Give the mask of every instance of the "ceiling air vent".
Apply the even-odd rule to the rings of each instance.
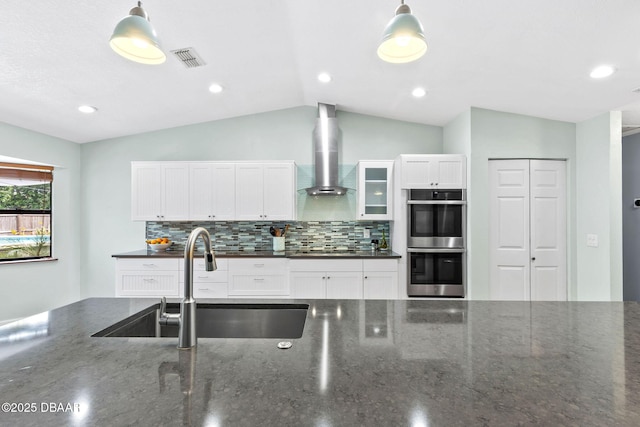
[[[171,51],[187,68],[193,68],[203,66],[206,64],[200,57],[197,53],[193,47],[189,47],[185,48]]]

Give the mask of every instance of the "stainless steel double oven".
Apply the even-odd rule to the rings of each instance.
[[[408,224],[407,248],[408,262],[408,281],[407,288],[408,296],[465,297],[466,283],[466,189],[447,190],[411,189],[407,200]]]

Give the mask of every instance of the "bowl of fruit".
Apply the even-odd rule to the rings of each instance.
[[[173,242],[171,242],[168,238],[164,237],[162,238],[150,239],[146,240],[146,242],[151,250],[154,251],[163,251],[170,247]]]

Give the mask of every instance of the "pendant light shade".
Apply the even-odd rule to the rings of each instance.
[[[389,23],[384,31],[382,39],[377,51],[378,56],[384,61],[392,63],[407,63],[418,59],[424,55],[427,49],[427,46],[422,25],[416,17],[412,15],[409,6],[404,4],[404,0],[402,0],[402,4],[396,9],[396,15]]]
[[[141,6],[141,2],[138,2],[138,6],[130,9],[130,15],[122,19],[116,26],[110,40],[110,45],[113,50],[120,55],[130,60],[145,64],[160,64],[166,61],[166,57],[160,46],[156,33],[150,22],[147,14]]]

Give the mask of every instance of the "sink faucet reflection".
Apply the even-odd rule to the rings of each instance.
[[[184,297],[180,305],[180,313],[166,313],[166,298],[162,298],[159,321],[161,325],[179,325],[178,346],[179,349],[187,349],[195,347],[197,343],[196,324],[196,302],[193,296],[193,262],[196,240],[201,236],[204,242],[205,248],[204,258],[206,271],[213,271],[217,269],[214,253],[211,247],[211,240],[209,232],[201,226],[192,231],[185,246],[184,257]]]

